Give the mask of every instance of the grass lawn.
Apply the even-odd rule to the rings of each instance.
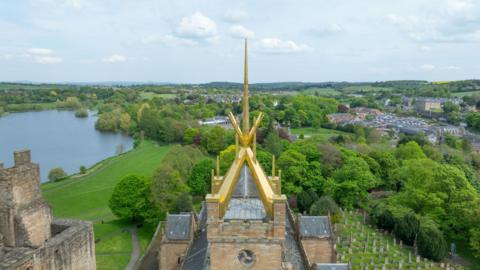
[[[311,127],[306,127],[304,128],[292,128],[291,131],[293,134],[298,135],[302,134],[306,137],[310,137],[314,136],[323,138],[328,140],[331,137],[339,135],[353,135],[350,133],[348,133],[341,131],[330,129],[320,128],[316,129]]]
[[[113,215],[108,207],[108,201],[116,184],[126,175],[132,173],[151,177],[169,150],[171,146],[158,146],[151,142],[146,141],[137,148],[122,155],[105,160],[91,173],[85,176],[69,179],[55,183],[47,183],[42,185],[43,195],[52,206],[55,217],[88,220],[94,222],[95,237],[98,242],[96,246],[97,262],[97,269],[122,269],[128,263],[132,247],[130,233],[128,229],[131,225],[127,222],[119,220]],[[144,243],[149,241],[154,229],[147,227],[139,230],[140,241]]]

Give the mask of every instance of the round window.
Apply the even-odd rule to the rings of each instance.
[[[243,250],[241,250],[238,255],[238,259],[243,266],[249,267],[253,266],[256,260],[256,256],[253,251],[245,249]]]

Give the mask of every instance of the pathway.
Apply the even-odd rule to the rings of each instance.
[[[125,268],[125,270],[133,270],[136,263],[140,256],[141,251],[140,244],[140,243],[137,236],[137,230],[136,226],[133,226],[131,229],[131,233],[133,245],[132,254],[131,252],[131,257],[130,261]]]

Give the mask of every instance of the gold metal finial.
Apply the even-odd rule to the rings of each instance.
[[[247,39],[245,39],[245,43],[244,62],[244,84],[243,105],[243,132],[247,133],[248,132],[250,128],[249,121],[249,104],[248,77],[248,50]]]

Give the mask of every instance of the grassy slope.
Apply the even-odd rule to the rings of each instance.
[[[166,146],[159,147],[150,142],[146,142],[139,147],[122,155],[105,160],[100,166],[89,175],[79,178],[69,179],[56,183],[50,183],[42,185],[43,194],[52,206],[55,217],[89,220],[94,222],[95,235],[96,241],[97,269],[122,269],[128,263],[132,247],[130,234],[128,228],[132,225],[127,222],[116,219],[108,207],[108,201],[115,185],[123,176],[132,173],[148,176],[152,175],[170,148]],[[143,245],[149,241],[153,232],[149,227],[139,229],[138,236]]]
[[[312,136],[316,136],[321,137],[325,139],[329,139],[331,137],[342,134],[345,135],[353,135],[350,133],[348,133],[336,130],[331,129],[319,128],[318,129],[312,128],[306,127],[308,128],[292,128],[291,131],[294,134],[298,135],[302,134],[306,136],[307,137]]]

